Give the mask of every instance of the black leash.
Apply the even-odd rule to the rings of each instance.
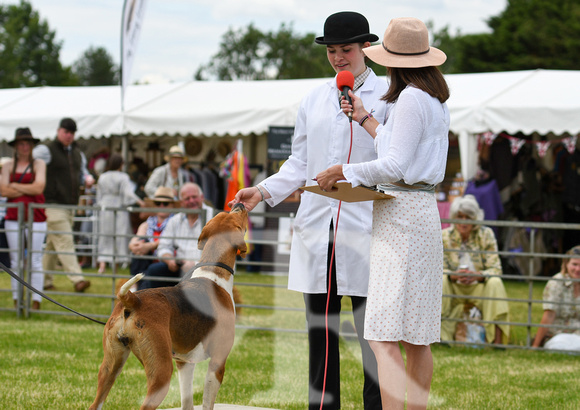
[[[234,270],[229,266],[223,263],[219,262],[206,262],[204,263],[199,263],[194,266],[193,270],[195,270],[200,267],[207,266],[211,266],[220,267],[227,270],[228,271],[233,275],[234,275]]]
[[[100,321],[85,315],[70,308],[56,301],[47,295],[31,286],[12,271],[2,263],[0,261],[0,268],[10,275],[20,283],[32,291],[55,304],[69,311],[92,321],[99,324],[106,325],[106,323]]]

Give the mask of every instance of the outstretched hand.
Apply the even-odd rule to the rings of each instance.
[[[262,196],[259,190],[255,187],[250,187],[239,190],[236,194],[233,200],[228,203],[228,205],[231,209],[237,203],[242,203],[249,212],[262,200]]]

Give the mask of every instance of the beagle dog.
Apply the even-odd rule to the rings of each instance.
[[[198,240],[198,248],[202,250],[200,261],[176,286],[141,290],[134,293],[129,289],[144,275],[137,275],[124,284],[118,294],[118,301],[105,327],[103,338],[104,357],[98,373],[98,385],[96,397],[89,409],[101,409],[108,394],[131,352],[138,358],[143,365],[147,376],[147,394],[140,409],[156,409],[162,402],[169,390],[174,359],[178,370],[182,409],[193,409],[193,372],[196,364],[209,358],[209,365],[205,380],[203,398],[203,410],[213,409],[217,393],[223,381],[226,360],[234,343],[235,325],[235,312],[233,294],[233,279],[236,254],[245,257],[247,248],[244,237],[248,224],[248,212],[242,204],[236,204],[230,213],[222,212],[210,220],[203,229]]]

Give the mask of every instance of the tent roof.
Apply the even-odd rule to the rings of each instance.
[[[566,133],[574,134],[580,132],[580,101],[577,97],[580,93],[580,71],[548,70],[539,70],[472,74],[446,75],[452,93],[448,103],[451,115],[451,130],[457,133],[464,131],[470,133],[478,133],[488,131],[496,133],[503,131],[513,134],[520,132],[527,134],[535,132],[542,134],[552,133],[559,135]]]
[[[129,86],[126,92],[124,112],[121,108],[120,86],[88,87],[44,87],[0,90],[0,140],[12,140],[15,128],[29,126],[37,138],[53,138],[61,117],[72,117],[78,122],[78,137],[100,137],[127,133],[151,135],[201,135],[212,136],[261,134],[267,131],[269,126],[293,126],[300,102],[309,90],[332,79],[222,82],[214,81]],[[479,133],[484,131],[517,133],[521,131],[526,134],[534,132],[559,134],[580,132],[580,71],[535,70],[510,72],[446,75],[452,95],[448,102],[451,115],[451,130],[455,132]]]

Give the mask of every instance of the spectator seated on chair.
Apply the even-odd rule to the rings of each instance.
[[[539,327],[532,346],[537,348],[542,346],[547,349],[580,351],[580,282],[572,280],[580,280],[580,245],[572,248],[566,253],[568,257],[562,260],[561,271],[555,275],[546,285],[543,294],[543,314],[540,324],[545,325],[556,325],[570,327],[566,328]]]
[[[442,231],[444,250],[444,264],[442,318],[460,319],[464,317],[465,305],[474,305],[480,311],[483,320],[494,321],[508,321],[509,313],[508,302],[504,300],[507,296],[504,285],[501,279],[502,269],[495,235],[491,228],[485,226],[466,223],[456,223]],[[454,200],[450,209],[450,219],[483,220],[483,212],[473,195],[467,195]],[[487,342],[497,344],[507,343],[509,336],[509,325],[491,323],[483,325],[485,329],[485,337]],[[453,341],[458,321],[448,320],[442,320],[441,331],[441,341]],[[459,295],[466,298],[447,297],[444,295]],[[493,253],[478,253],[478,251],[485,251]],[[493,299],[478,299],[480,297]],[[459,250],[453,252],[448,250]]]
[[[180,207],[188,209],[206,209],[206,214],[182,212],[174,215],[169,221],[161,234],[157,250],[157,255],[161,261],[151,264],[145,272],[145,279],[139,282],[139,289],[176,285],[177,281],[171,280],[158,280],[148,279],[152,277],[179,278],[192,269],[199,259],[201,252],[197,247],[197,242],[202,229],[208,219],[212,216],[203,203],[204,197],[201,188],[195,183],[187,182],[181,188],[179,194],[181,203]]]
[[[158,261],[153,257],[156,255],[160,237],[162,233],[173,214],[173,209],[178,202],[173,199],[173,190],[168,187],[159,187],[152,198],[145,198],[145,207],[156,207],[160,210],[147,218],[144,222],[140,224],[135,235],[129,242],[129,249],[133,255],[131,259],[130,272],[132,276],[146,271],[151,264]]]

